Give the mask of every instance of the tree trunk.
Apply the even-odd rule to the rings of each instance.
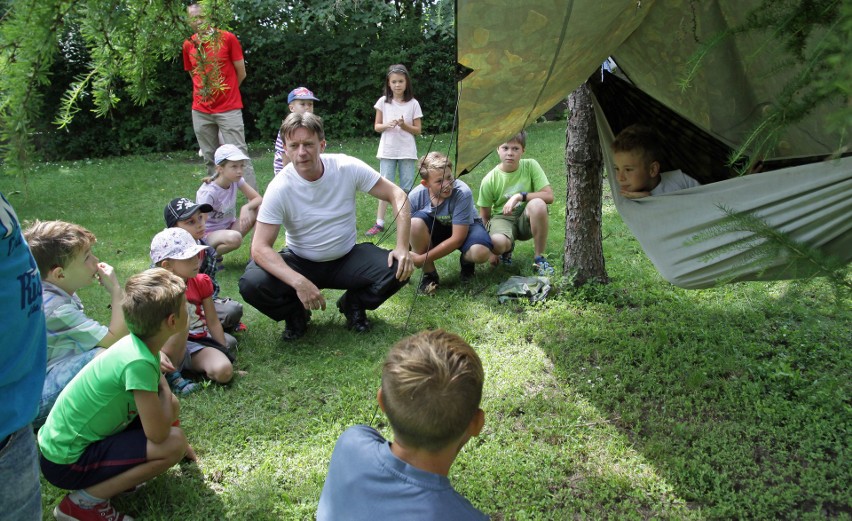
[[[566,229],[564,253],[563,273],[577,288],[590,280],[608,284],[602,248],[602,157],[593,108],[590,87],[584,83],[568,97],[569,113],[566,135],[567,192],[566,197]]]

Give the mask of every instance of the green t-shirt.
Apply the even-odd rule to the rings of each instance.
[[[503,172],[498,165],[489,172],[481,182],[477,202],[477,207],[491,207],[492,215],[502,213],[502,208],[511,196],[521,192],[537,192],[550,184],[542,168],[535,159],[521,159],[517,170],[510,173]],[[526,205],[522,202],[521,207]]]
[[[88,445],[122,431],[138,415],[133,390],[157,392],[160,377],[159,360],[139,338],[131,334],[117,342],[102,354],[96,357],[79,372],[60,394],[43,427],[39,430],[38,440],[41,453],[50,461],[59,464],[68,464],[76,462]]]

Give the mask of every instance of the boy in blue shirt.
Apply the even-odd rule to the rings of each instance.
[[[441,152],[429,152],[418,161],[421,183],[411,190],[408,197],[411,205],[411,231],[410,242],[413,250],[411,256],[416,267],[423,268],[423,275],[419,289],[420,293],[431,294],[438,288],[439,278],[434,262],[456,250],[460,251],[461,281],[469,280],[474,276],[475,264],[488,261],[493,244],[474,206],[472,192],[466,183],[453,177],[451,161]]]
[[[387,416],[394,434],[394,441],[390,443],[371,427],[359,425],[347,429],[338,440],[331,458],[328,474],[321,494],[317,515],[317,521],[344,519],[352,521],[386,519],[459,521],[489,519],[454,490],[447,477],[452,464],[460,451],[470,438],[479,434],[484,424],[484,413],[480,407],[484,375],[480,360],[472,348],[457,335],[441,330],[422,332],[403,339],[393,346],[383,366],[381,387],[377,394],[378,403]]]

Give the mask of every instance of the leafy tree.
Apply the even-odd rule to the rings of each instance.
[[[51,158],[75,157],[194,147],[194,139],[189,121],[190,85],[180,59],[181,43],[191,33],[185,21],[185,3],[166,0],[135,2],[124,0],[24,0],[6,3],[0,26],[0,137],[7,166],[18,170],[37,151]],[[322,100],[317,106],[331,136],[372,135],[372,104],[381,93],[385,69],[390,63],[404,62],[412,72],[417,97],[431,115],[424,120],[426,132],[448,130],[453,120],[439,116],[443,108],[451,115],[455,89],[452,69],[455,63],[452,1],[321,0],[309,3],[277,0],[200,0],[214,26],[232,30],[242,41],[249,75],[242,87],[247,139],[271,141],[287,110],[286,94],[299,84],[311,87]]]

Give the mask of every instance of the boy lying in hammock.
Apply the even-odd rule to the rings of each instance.
[[[660,144],[662,140],[659,135],[653,128],[639,124],[634,124],[621,131],[616,137],[613,143],[614,158],[616,179],[620,187],[621,196],[632,199],[659,195],[701,185],[696,180],[678,169],[660,173],[660,161],[662,157]]]

